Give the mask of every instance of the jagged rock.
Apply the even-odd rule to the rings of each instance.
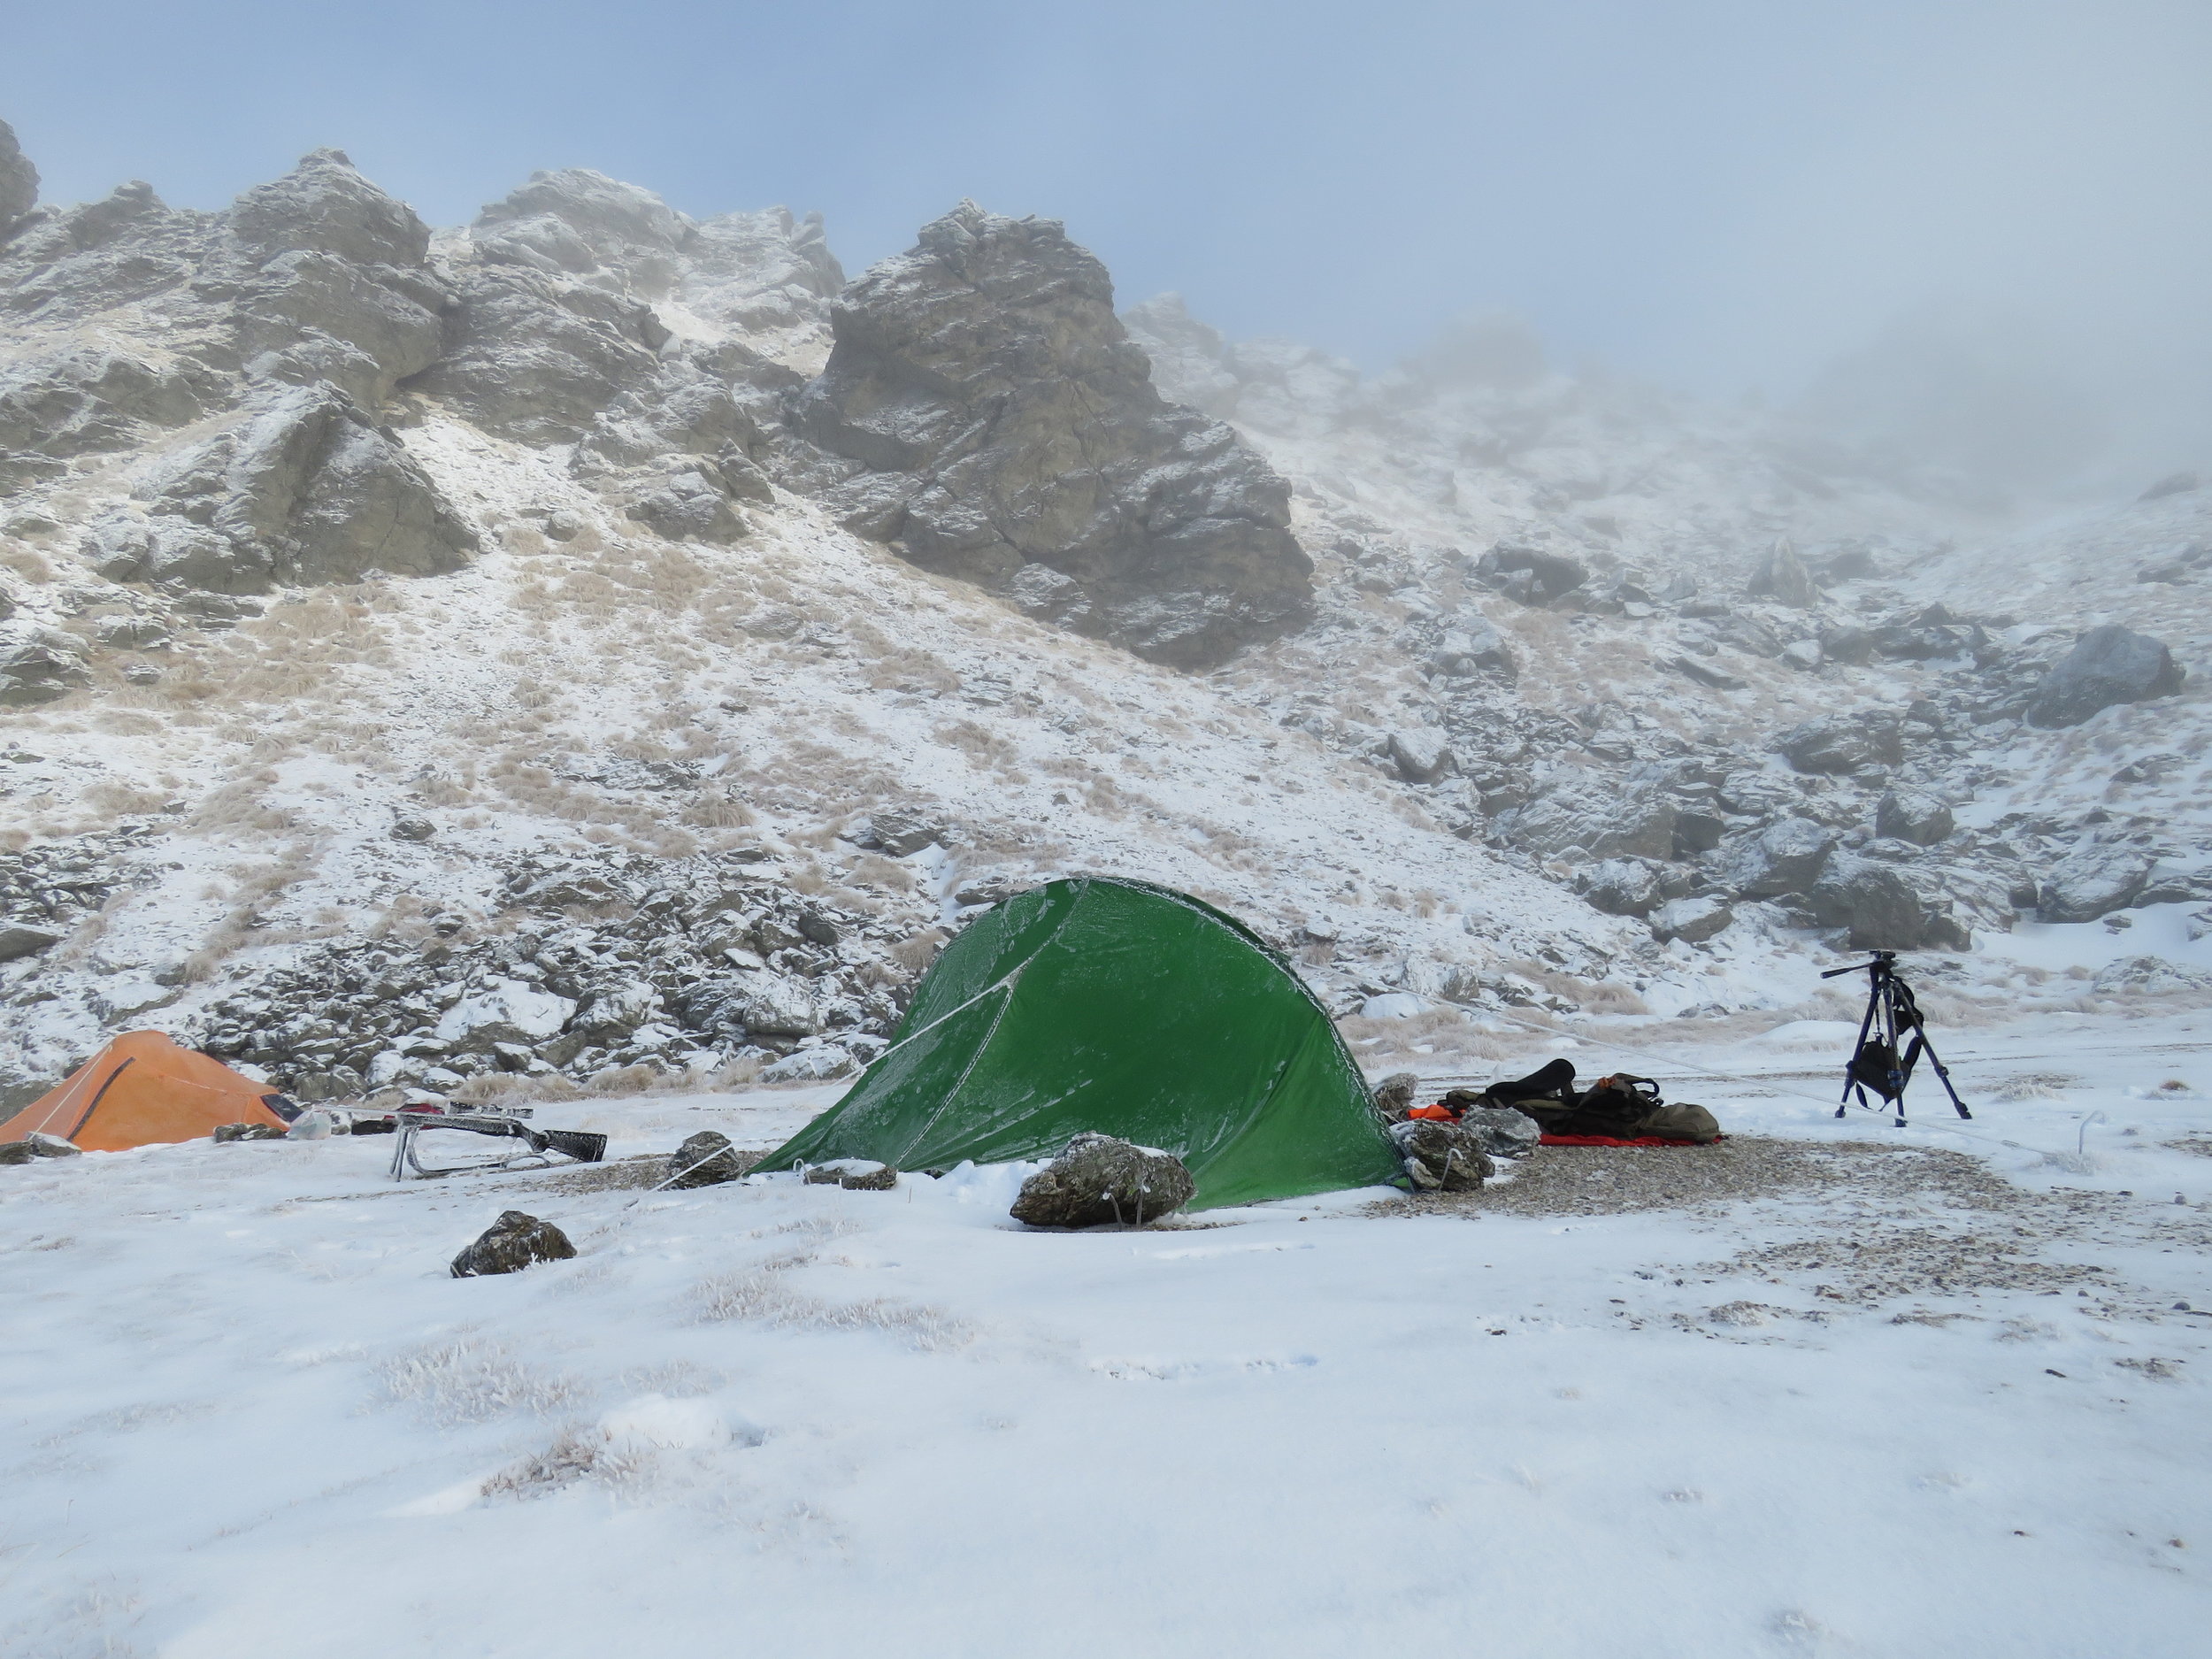
[[[1499,628],[1474,613],[1462,613],[1445,628],[1436,649],[1430,657],[1431,665],[1442,673],[1463,676],[1492,671],[1511,680],[1517,676],[1517,663]]]
[[[253,379],[335,385],[372,408],[380,403],[398,381],[428,368],[439,357],[453,292],[425,263],[430,233],[412,211],[358,173],[341,150],[311,151],[288,175],[243,192],[223,219],[223,237],[211,250],[196,291],[208,299],[229,300],[238,361]]]
[[[231,207],[227,227],[230,235],[248,254],[265,259],[296,251],[323,253],[365,265],[420,265],[428,248],[429,232],[414,212],[360,175],[342,151],[325,148],[310,153],[286,176],[245,191]]]
[[[687,1138],[671,1156],[664,1185],[671,1189],[689,1189],[738,1180],[747,1171],[744,1163],[738,1157],[728,1137],[718,1132],[704,1129]]]
[[[2136,904],[2150,877],[2155,862],[2148,853],[2127,845],[2091,843],[2078,848],[2056,866],[2039,891],[2038,914],[2044,922],[2089,922]]]
[[[7,123],[0,120],[0,238],[4,238],[12,225],[31,211],[36,202],[39,180],[35,168],[21,150],[13,130]]]
[[[1870,764],[1894,765],[1903,757],[1898,717],[1885,710],[1828,715],[1803,723],[1784,733],[1777,745],[1796,771],[1808,773],[1847,774]]]
[[[1541,1127],[1526,1114],[1511,1108],[1472,1108],[1464,1114],[1458,1125],[1472,1135],[1484,1152],[1491,1156],[1517,1158],[1533,1153],[1540,1141]]]
[[[1745,592],[1750,595],[1770,597],[1785,605],[1802,610],[1813,606],[1818,596],[1811,574],[1786,537],[1777,541],[1754,572]]]
[[[1708,688],[1731,691],[1745,689],[1747,683],[1740,677],[1707,664],[1693,655],[1682,654],[1669,659],[1668,664],[1693,681]]]
[[[1172,1155],[1103,1134],[1087,1133],[1077,1135],[1056,1158],[1025,1181],[1010,1211],[1014,1219],[1031,1226],[1075,1228],[1110,1224],[1139,1225],[1167,1216],[1188,1202],[1195,1186],[1184,1164]]]
[[[832,312],[835,344],[826,369],[798,400],[797,424],[811,442],[865,468],[833,497],[849,525],[923,566],[1005,589],[1025,564],[1043,564],[1079,585],[1088,610],[1061,601],[1079,626],[1171,666],[1211,666],[1240,646],[1301,625],[1311,611],[1310,564],[1288,530],[1288,486],[1225,426],[1164,401],[1149,380],[1149,365],[1113,314],[1107,273],[1053,220],[1002,219],[966,203],[924,229],[913,251],[879,265],[850,285]]]
[[[573,1258],[578,1253],[564,1232],[553,1224],[517,1210],[508,1210],[487,1231],[453,1259],[450,1269],[451,1277],[487,1276],[518,1271],[537,1263]]]
[[[943,827],[928,814],[916,808],[896,806],[876,809],[855,837],[856,845],[881,850],[895,857],[905,857],[939,841],[944,834]]]
[[[823,1029],[822,1013],[805,982],[772,972],[761,972],[744,975],[727,1005],[728,1010],[749,1033],[761,1035],[801,1037],[816,1034]]]
[[[231,595],[265,592],[277,580],[314,583],[357,580],[371,571],[421,576],[457,569],[478,547],[477,538],[403,447],[342,389],[325,382],[283,392],[242,424],[167,462],[146,484],[153,512],[142,524],[114,515],[95,526],[89,548],[110,579],[174,581]]]
[[[1388,1132],[1406,1174],[1417,1191],[1462,1192],[1478,1190],[1495,1169],[1476,1133],[1459,1125],[1432,1120],[1417,1119],[1392,1125]]]
[[[511,265],[480,265],[462,274],[451,341],[438,362],[411,382],[411,388],[449,403],[496,434],[541,445],[572,442],[626,388],[648,383],[658,369],[658,351],[670,334],[648,305],[602,288]]]
[[[1854,950],[1909,950],[1930,947],[1969,949],[1970,942],[1943,905],[1930,903],[1905,871],[1890,863],[1847,852],[1837,852],[1807,896],[1809,910],[1823,926],[1848,928],[1848,948]]]
[[[1839,664],[1863,664],[1873,654],[1874,643],[1870,631],[1858,626],[1844,626],[1823,631],[1816,642],[1824,657]]]
[[[1613,916],[1643,916],[1658,901],[1658,880],[1651,866],[1637,859],[1613,857],[1576,872],[1574,887],[1593,907]]]
[[[2070,653],[2038,684],[2024,716],[2029,725],[2049,728],[2078,726],[2108,706],[2142,702],[2178,692],[2185,675],[2164,644],[2116,624],[2093,628],[2082,634]]]
[[[83,645],[73,635],[35,624],[19,622],[0,625],[0,705],[23,706],[54,701],[88,680]]]
[[[1667,860],[1674,856],[1678,810],[1672,801],[1658,795],[1624,795],[1611,803],[1609,811],[1589,846],[1592,853],[1601,858],[1625,856],[1652,860]]]
[[[733,507],[718,475],[711,479],[703,466],[668,472],[657,487],[639,496],[631,505],[631,515],[666,538],[726,544],[743,539],[751,530],[748,521]]]
[[[1781,660],[1792,667],[1805,672],[1818,670],[1824,659],[1821,646],[1815,640],[1800,640],[1785,646],[1779,654]]]
[[[0,450],[14,452],[24,477],[35,470],[24,458],[34,456],[59,459],[126,448],[145,440],[150,428],[180,426],[201,417],[204,404],[193,375],[180,367],[158,367],[118,349],[82,346],[17,362],[0,371]]]
[[[1678,939],[1689,944],[1701,943],[1726,930],[1734,921],[1733,910],[1723,901],[1713,896],[1687,896],[1665,902],[1649,918],[1654,936],[1663,943]]]
[[[394,839],[414,842],[425,842],[434,839],[436,833],[436,825],[431,820],[419,816],[408,815],[394,819],[389,833]]]
[[[1438,727],[1423,726],[1394,730],[1387,738],[1387,751],[1400,775],[1408,782],[1432,783],[1455,764],[1448,733]]]
[[[1678,810],[1674,815],[1672,857],[1680,858],[1693,857],[1715,849],[1719,846],[1726,833],[1726,821],[1717,813],[1698,810]]]
[[[1180,295],[1170,291],[1131,307],[1122,315],[1133,339],[1144,349],[1153,365],[1153,378],[1164,395],[1218,419],[1232,419],[1238,412],[1240,379],[1227,365],[1231,349],[1221,333],[1192,316]]]
[[[1806,893],[1815,882],[1837,841],[1833,832],[1809,818],[1787,818],[1745,839],[1724,855],[1717,876],[1725,886],[1746,897],[1768,899]]]
[[[1878,805],[1875,829],[1877,836],[1909,841],[1920,846],[1932,846],[1947,838],[1955,828],[1951,809],[1938,798],[1920,791],[1905,789],[1886,792]]]

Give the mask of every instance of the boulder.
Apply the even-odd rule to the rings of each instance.
[[[43,952],[60,941],[65,935],[63,931],[53,926],[21,922],[0,922],[0,962],[7,962]]]
[[[1476,1133],[1459,1125],[1433,1120],[1416,1119],[1392,1125],[1388,1132],[1406,1174],[1417,1192],[1452,1192],[1477,1191],[1495,1169]]]
[[[1076,1136],[1056,1158],[1025,1181],[1010,1211],[1014,1219],[1031,1226],[1075,1228],[1109,1224],[1136,1225],[1167,1216],[1188,1202],[1195,1186],[1182,1161],[1168,1153],[1100,1133],[1086,1133]]]
[[[834,346],[823,373],[802,394],[795,413],[804,437],[859,469],[831,497],[848,527],[888,544],[914,564],[1004,591],[1026,565],[1042,564],[1079,586],[1083,603],[1064,589],[1052,601],[1081,631],[1111,639],[1146,658],[1179,667],[1211,667],[1240,646],[1302,625],[1311,612],[1311,565],[1289,530],[1288,485],[1225,426],[1164,401],[1150,381],[1148,363],[1113,314],[1108,273],[1053,220],[1004,219],[966,203],[922,230],[917,248],[873,268],[848,288],[831,313]]]
[[[1517,676],[1517,664],[1501,630],[1475,612],[1462,612],[1446,626],[1436,650],[1430,657],[1430,665],[1440,673],[1463,677],[1486,672],[1495,672],[1510,680]]]
[[[27,706],[55,701],[89,680],[83,644],[73,636],[59,630],[19,620],[0,626],[0,705]]]
[[[1472,1136],[1484,1152],[1491,1156],[1516,1158],[1530,1155],[1540,1145],[1540,1126],[1531,1117],[1513,1108],[1476,1108],[1467,1110],[1458,1125]]]
[[[1717,876],[1724,884],[1744,897],[1770,899],[1806,893],[1816,881],[1836,841],[1834,833],[1809,818],[1787,818],[1745,839],[1723,855]]]
[[[804,981],[765,971],[745,974],[727,1009],[750,1034],[799,1037],[816,1034],[823,1029],[823,1018],[811,992]]]
[[[719,476],[710,478],[702,467],[672,471],[655,487],[632,501],[630,514],[665,538],[726,545],[743,539],[751,530],[748,522],[733,506]]]
[[[540,1262],[571,1259],[579,1254],[565,1234],[555,1225],[517,1210],[508,1210],[488,1229],[453,1259],[449,1273],[456,1278],[516,1272]]]
[[[1425,783],[1435,781],[1452,767],[1455,761],[1448,734],[1439,727],[1424,726],[1394,730],[1387,738],[1387,751],[1402,779],[1409,782]]]
[[[1848,948],[1854,950],[1914,950],[1932,946],[1968,949],[1947,907],[1930,904],[1905,869],[1886,861],[1839,851],[1807,895],[1809,910],[1823,926],[1848,929]]]
[[[1950,808],[1939,799],[1919,790],[1894,789],[1886,793],[1878,803],[1875,834],[1883,838],[1901,840],[1922,846],[1933,846],[1947,838],[1954,829],[1954,819]]]
[[[2054,869],[2039,887],[2038,910],[2041,921],[2074,923],[2093,921],[2135,904],[2148,881],[2155,862],[2150,854],[2128,845],[2092,843],[2077,848]]]
[[[1589,578],[1588,567],[1574,558],[1517,543],[1501,541],[1477,560],[1476,574],[1509,596],[1528,604],[1545,604],[1580,588]]]
[[[1800,640],[1785,646],[1780,653],[1781,660],[1788,665],[1803,672],[1812,672],[1821,667],[1824,659],[1822,647],[1815,640]]]
[[[1658,900],[1658,879],[1650,865],[1640,860],[1618,858],[1605,860],[1576,872],[1574,887],[1594,908],[1616,916],[1644,916]]]
[[[1661,905],[1649,919],[1653,933],[1662,943],[1678,939],[1692,944],[1701,943],[1724,931],[1734,920],[1733,911],[1723,900],[1709,896],[1674,898]]]
[[[1712,689],[1740,690],[1746,688],[1747,682],[1740,677],[1708,664],[1694,655],[1684,653],[1667,659],[1668,664],[1695,683]]]
[[[1700,810],[1678,810],[1674,817],[1672,856],[1678,859],[1691,857],[1713,850],[1720,845],[1727,828],[1726,821],[1718,813]]]
[[[728,1137],[718,1132],[704,1129],[686,1139],[670,1157],[664,1186],[672,1189],[695,1188],[735,1181],[746,1172],[747,1165],[738,1157]]]
[[[1627,856],[1663,861],[1674,856],[1678,809],[1672,801],[1661,795],[1624,794],[1612,799],[1604,816],[1594,817],[1591,827],[1595,830],[1590,850],[1602,857]]]
[[[945,831],[933,817],[917,808],[895,806],[878,809],[870,817],[856,841],[858,845],[877,849],[896,857],[906,857],[941,840]]]
[[[1805,722],[1784,733],[1777,745],[1796,771],[1807,773],[1847,774],[1870,764],[1896,765],[1903,757],[1899,718],[1893,713],[1878,711],[1833,714]]]
[[[1770,597],[1785,605],[1802,610],[1814,604],[1819,595],[1809,572],[1787,539],[1778,539],[1754,572],[1746,590],[1752,596]]]
[[[2051,728],[2078,726],[2108,706],[2141,702],[2170,695],[2180,689],[2185,674],[2164,644],[2116,624],[2093,628],[2082,634],[2070,654],[2044,677],[2032,694],[2024,718],[2032,726]]]
[[[488,1054],[496,1043],[515,1043],[530,1046],[554,1037],[576,1012],[576,1002],[518,981],[498,979],[480,991],[462,997],[445,1011],[434,1028],[434,1037],[457,1049]]]

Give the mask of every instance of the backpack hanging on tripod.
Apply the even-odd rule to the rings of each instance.
[[[1843,1097],[1834,1116],[1843,1118],[1855,1094],[1860,1107],[1872,1110],[1867,1097],[1869,1090],[1894,1110],[1896,1127],[1907,1126],[1903,1096],[1915,1067],[1924,1054],[1961,1118],[1971,1118],[1926,1033],[1925,1023],[1910,987],[1894,971],[1895,951],[1875,951],[1871,961],[1822,973],[1823,979],[1864,971],[1870,975],[1869,1000],[1852,1057],[1847,1065]]]

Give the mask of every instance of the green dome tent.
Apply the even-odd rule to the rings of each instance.
[[[1325,1011],[1286,964],[1240,923],[1194,898],[1147,883],[1092,877],[1062,879],[1018,895],[980,917],[947,947],[921,983],[892,1044],[837,1104],[762,1163],[764,1170],[859,1157],[916,1170],[1056,1156],[1076,1133],[1093,1130],[1176,1153],[1192,1171],[1194,1210],[1378,1184],[1400,1172],[1357,1068]]]

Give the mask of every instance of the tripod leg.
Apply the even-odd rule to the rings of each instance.
[[[1923,1026],[1918,1033],[1924,1053],[1938,1075],[1959,1117],[1963,1119],[1971,1119],[1971,1114],[1960,1097],[1951,1081],[1947,1069],[1941,1061]]]
[[[1880,996],[1880,988],[1878,983],[1870,988],[1869,1002],[1863,1019],[1851,1059],[1847,1064],[1844,1088],[1834,1118],[1846,1118],[1855,1079],[1851,1069],[1863,1048],[1874,1018]],[[1859,1094],[1861,1104],[1865,1104],[1863,1087]]]

